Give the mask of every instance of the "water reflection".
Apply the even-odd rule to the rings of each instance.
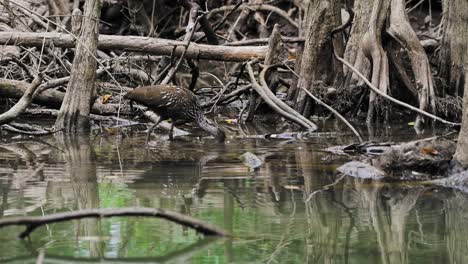
[[[316,139],[302,141],[234,140],[225,144],[218,144],[211,140],[194,140],[158,141],[155,147],[147,149],[143,147],[144,136],[75,137],[57,136],[44,138],[40,141],[19,141],[0,144],[0,169],[1,215],[6,217],[14,215],[38,215],[78,209],[133,206],[165,208],[203,219],[226,229],[235,236],[231,239],[211,240],[202,238],[191,230],[160,220],[141,218],[88,219],[51,225],[37,229],[28,242],[14,238],[22,231],[20,227],[0,228],[0,263],[34,263],[39,250],[44,249],[46,262],[158,262],[173,263],[198,262],[310,263],[464,263],[468,261],[467,195],[455,190],[420,186],[413,184],[395,184],[342,177],[334,169],[346,161],[319,151],[329,144],[350,142],[345,136],[327,141]],[[265,162],[257,171],[250,171],[238,157],[248,151],[258,154]]]

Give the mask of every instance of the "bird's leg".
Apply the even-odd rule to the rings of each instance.
[[[175,120],[173,120],[173,123],[172,121],[169,133],[169,140],[171,140],[172,142],[173,138],[173,131],[175,124]]]
[[[149,141],[150,135],[159,124],[162,120],[163,122],[163,118],[161,116],[158,121],[148,130],[146,139],[145,143],[147,146]]]

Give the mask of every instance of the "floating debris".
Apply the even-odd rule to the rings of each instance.
[[[375,167],[365,163],[358,161],[352,161],[347,163],[346,163],[338,168],[336,169],[340,172],[353,177],[365,179],[381,179],[385,177],[385,173]]]
[[[245,152],[245,153],[239,156],[239,158],[245,165],[249,167],[251,171],[252,171],[263,165],[264,162],[256,155],[250,152]]]

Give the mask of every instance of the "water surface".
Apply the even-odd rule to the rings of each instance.
[[[456,190],[431,187],[420,187],[414,184],[387,184],[377,181],[344,178],[330,188],[323,188],[341,177],[335,169],[351,158],[339,157],[320,151],[327,146],[356,142],[352,135],[343,134],[295,140],[231,139],[224,144],[218,144],[214,139],[186,137],[170,142],[163,137],[156,140],[148,150],[144,146],[144,133],[127,133],[86,137],[51,136],[36,138],[12,138],[4,135],[0,144],[0,217],[43,215],[81,209],[137,206],[168,209],[195,217],[224,228],[234,235],[229,239],[208,239],[187,228],[160,219],[131,217],[118,217],[107,219],[87,219],[53,224],[41,227],[34,231],[29,239],[21,240],[16,237],[24,227],[9,227],[0,229],[0,263],[34,263],[40,251],[44,252],[46,263],[140,262],[155,263],[404,263],[468,263],[468,196]],[[418,137],[410,127],[386,129],[365,139],[394,140],[405,140]],[[248,151],[258,155],[265,163],[253,172],[238,157]]]

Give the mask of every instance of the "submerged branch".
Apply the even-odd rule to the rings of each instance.
[[[24,225],[28,228],[24,232],[20,234],[20,238],[24,238],[41,225],[83,218],[105,218],[117,216],[145,216],[162,218],[191,228],[205,235],[226,236],[230,236],[226,231],[207,223],[189,216],[174,212],[162,209],[148,208],[131,208],[121,208],[115,209],[111,208],[101,209],[92,209],[60,213],[43,216],[20,217],[8,218],[0,220],[0,228],[2,227],[14,225]]]

